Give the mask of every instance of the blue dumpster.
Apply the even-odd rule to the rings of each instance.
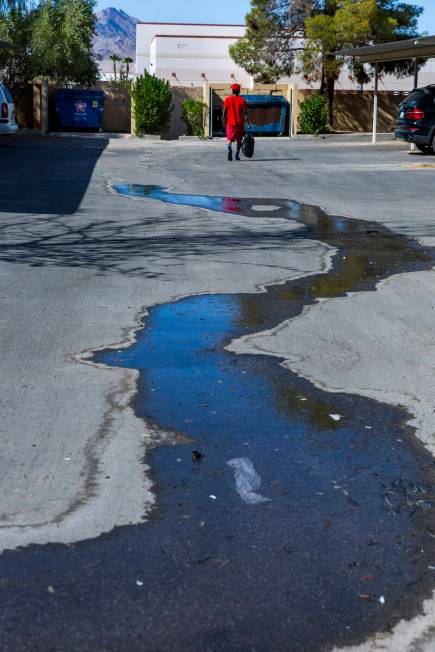
[[[67,128],[72,128],[101,129],[104,106],[104,91],[100,90],[66,89],[61,89],[56,91],[55,100],[56,108],[57,124],[60,129]]]
[[[248,106],[248,113],[251,124],[251,133],[259,135],[265,135],[276,136],[288,133],[289,119],[289,104],[283,96],[265,95],[242,95]]]

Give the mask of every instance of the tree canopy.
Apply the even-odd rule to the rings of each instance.
[[[98,68],[92,52],[92,41],[95,30],[94,0],[42,0],[37,10],[33,27],[32,42],[34,64],[40,74],[51,78],[62,84],[70,82],[82,85],[92,85],[96,81],[98,74]]]
[[[6,81],[17,92],[36,76],[46,76],[61,84],[75,84],[87,86],[95,84],[98,77],[98,67],[93,54],[92,41],[95,30],[94,0],[40,0],[37,4],[23,0],[0,0],[1,5],[0,16],[0,38],[11,41],[18,46],[18,50],[4,51],[0,52],[0,68]]]
[[[338,59],[330,53],[339,49],[380,43],[418,36],[417,22],[423,8],[416,5],[409,5],[397,0],[324,0],[305,20],[305,45],[302,60],[302,69],[310,81],[321,81],[321,90],[328,95],[329,103],[331,108],[335,82],[344,63],[343,59]],[[347,62],[353,70],[355,78],[361,83],[367,82],[370,78],[365,68],[353,61]],[[408,71],[408,63],[400,62],[384,66],[385,69],[398,72]]]
[[[292,14],[292,3],[287,0],[251,0],[251,10],[246,16],[247,29],[245,37],[230,47],[230,53],[235,62],[243,68],[259,82],[267,83],[272,82],[281,76],[291,74],[294,67],[294,46],[291,40],[291,36],[295,35],[299,28]]]
[[[353,47],[415,37],[418,33],[418,19],[423,10],[420,6],[396,0],[251,0],[251,10],[246,17],[247,29],[245,37],[230,49],[232,58],[259,82],[273,82],[296,71],[303,73],[309,81],[321,81],[321,91],[328,96],[331,110],[335,82],[344,63],[330,53],[345,47]],[[369,81],[368,72],[362,66],[350,62],[356,79],[361,83]],[[385,65],[384,69],[407,73],[409,66],[406,62]],[[296,36],[303,37],[303,41],[299,41],[302,55],[297,57],[298,42]]]
[[[8,49],[0,50],[0,70],[6,83],[11,89],[16,91],[25,87],[29,80],[33,78],[34,74],[34,70],[31,52],[32,30],[32,14],[28,10],[25,2],[11,2],[5,1],[2,6],[8,6],[0,15],[0,38],[11,43],[19,47],[17,49],[9,50]]]

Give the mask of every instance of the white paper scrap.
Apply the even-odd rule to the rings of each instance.
[[[234,469],[236,489],[242,499],[246,504],[253,505],[270,501],[270,499],[254,492],[261,486],[261,478],[256,472],[252,461],[246,457],[241,457],[239,458],[234,458],[226,463]]]

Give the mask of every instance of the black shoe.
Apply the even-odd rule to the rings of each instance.
[[[233,159],[232,149],[230,147],[228,150],[228,161],[232,161]]]
[[[240,153],[236,153],[235,158],[236,161],[240,161],[241,160],[239,154]]]

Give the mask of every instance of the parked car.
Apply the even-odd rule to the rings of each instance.
[[[18,128],[15,117],[15,107],[13,99],[10,92],[4,83],[0,83],[0,135],[10,135],[15,134]]]
[[[418,149],[424,153],[435,153],[435,85],[431,85],[426,87],[414,90],[402,103],[399,108],[399,114],[397,126],[395,132],[395,138],[407,141],[415,144]]]

